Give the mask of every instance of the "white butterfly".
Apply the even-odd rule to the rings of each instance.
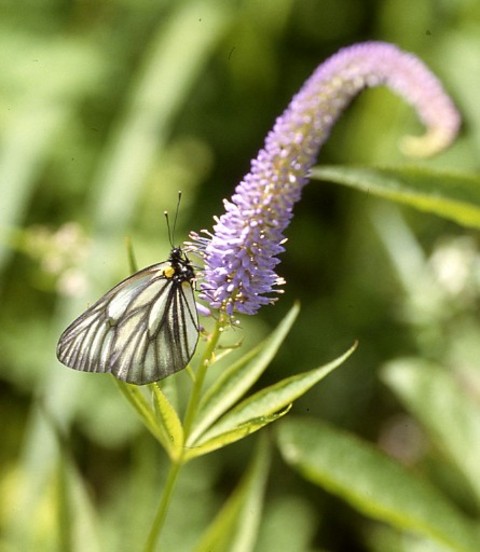
[[[62,334],[57,345],[57,357],[64,365],[77,370],[90,372],[111,373],[120,380],[139,385],[154,382],[185,368],[193,355],[198,341],[199,332],[198,317],[193,290],[193,284],[195,276],[191,263],[179,247],[172,249],[168,260],[148,267],[125,279],[104,295],[71,324]]]

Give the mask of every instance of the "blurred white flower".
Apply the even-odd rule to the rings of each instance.
[[[435,278],[438,283],[444,291],[451,296],[457,296],[464,293],[471,294],[476,291],[477,283],[480,265],[477,251],[474,240],[469,236],[444,239],[442,243],[435,248],[430,258],[430,265]]]
[[[37,261],[44,272],[54,277],[56,281],[56,290],[63,295],[73,296],[82,294],[85,290],[87,281],[85,273],[81,268],[90,248],[90,241],[80,225],[72,221],[61,226],[55,231],[45,226],[38,225],[25,229],[24,249],[27,254]]]

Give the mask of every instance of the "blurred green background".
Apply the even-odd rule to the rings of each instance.
[[[480,5],[477,0],[265,0],[261,1],[85,0],[0,0],[0,418],[3,424],[0,451],[0,551],[62,550],[61,494],[67,489],[77,497],[79,532],[73,550],[135,550],[148,529],[162,483],[165,461],[163,454],[119,394],[110,378],[77,373],[60,366],[55,357],[56,340],[64,327],[94,299],[129,272],[124,238],[131,237],[140,267],[165,259],[169,250],[163,211],[175,209],[178,189],[183,191],[176,241],[184,240],[190,230],[208,228],[248,166],[274,121],[316,65],[343,46],[370,39],[391,41],[421,57],[441,79],[466,120],[459,141],[449,152],[422,164],[456,170],[477,170],[480,141]],[[452,223],[325,183],[311,182],[296,210],[279,272],[288,281],[279,303],[242,322],[242,331],[229,336],[251,346],[270,331],[297,298],[303,304],[300,317],[265,381],[273,382],[289,374],[313,368],[340,354],[357,338],[361,343],[353,358],[295,405],[294,412],[322,417],[377,443],[419,469],[428,463],[434,475],[468,509],[468,500],[449,486],[436,451],[377,376],[384,362],[407,354],[449,363],[462,362],[474,371],[478,351],[476,310],[480,286],[476,237]],[[275,456],[259,550],[308,550],[361,551],[375,549],[365,537],[366,520],[335,498],[295,477]],[[405,164],[396,144],[404,134],[422,132],[413,112],[387,90],[369,90],[356,100],[336,127],[318,163]],[[191,550],[199,534],[238,481],[251,454],[255,437],[187,466],[165,533],[166,550]],[[292,545],[287,536],[294,534],[303,536]]]

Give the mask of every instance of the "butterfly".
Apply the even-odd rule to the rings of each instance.
[[[195,276],[191,263],[180,247],[172,247],[168,260],[149,266],[125,279],[109,291],[68,326],[59,339],[56,352],[58,360],[65,365],[76,370],[88,372],[111,373],[120,380],[139,385],[151,383],[184,369],[194,354],[199,336],[198,316],[193,287]]]

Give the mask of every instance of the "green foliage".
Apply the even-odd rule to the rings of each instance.
[[[415,418],[419,420],[435,444],[446,454],[450,461],[464,476],[476,502],[480,505],[480,467],[478,461],[480,450],[480,404],[457,375],[434,364],[417,358],[413,359],[400,359],[387,364],[382,373],[384,381],[399,397]]]
[[[334,361],[322,367],[286,378],[277,383],[259,391],[242,401],[210,427],[198,440],[194,440],[190,446],[194,447],[190,454],[195,455],[197,448],[202,449],[213,450],[224,443],[226,439],[231,442],[261,428],[287,413],[292,402],[301,396],[347,359],[356,347],[352,347],[349,351]]]
[[[473,523],[457,511],[432,487],[374,448],[349,435],[316,420],[298,418],[285,421],[279,432],[279,445],[285,460],[309,480],[340,496],[360,511],[375,519],[386,522],[401,530],[410,531],[438,542],[452,550],[471,552],[477,549],[480,536],[478,529]]]
[[[0,352],[2,443],[0,450],[0,550],[82,551],[141,550],[152,527],[162,491],[171,489],[171,502],[159,522],[163,550],[339,551],[415,552],[477,549],[480,512],[479,463],[480,256],[475,230],[479,225],[478,161],[480,112],[478,98],[480,6],[476,0],[412,1],[295,0],[224,2],[217,0],[73,2],[5,0],[0,7],[0,64],[3,70],[0,97]],[[417,130],[410,109],[382,89],[364,93],[345,115],[321,153],[314,178],[297,207],[280,269],[288,284],[280,302],[226,335],[225,342],[240,341],[246,345],[218,355],[206,374],[192,416],[187,417],[187,398],[195,386],[186,371],[146,390],[120,384],[124,397],[108,376],[76,373],[58,365],[54,352],[59,333],[85,306],[129,272],[124,239],[131,238],[140,268],[166,257],[169,247],[161,213],[174,210],[179,188],[184,192],[175,238],[180,243],[190,229],[209,228],[277,115],[316,65],[340,47],[366,38],[388,40],[415,52],[440,76],[466,121],[459,142],[443,155],[411,168],[396,149],[397,138]],[[351,351],[330,364],[311,370],[358,338],[360,346],[344,366],[330,373]],[[302,313],[285,311],[298,297]],[[175,490],[171,467],[182,467]],[[241,439],[276,421],[271,427],[246,440]]]
[[[265,491],[270,461],[268,445],[264,439],[259,442],[259,446],[250,467],[245,473],[242,480],[204,534],[194,552],[247,551],[255,549],[262,512]]]
[[[315,168],[312,172],[312,177],[349,186],[361,191],[408,205],[413,207],[454,221],[462,225],[476,228],[480,228],[480,178],[473,174],[451,174],[445,171],[414,167],[373,168],[369,167],[334,167],[324,166]]]
[[[205,393],[200,402],[196,421],[189,436],[189,445],[195,443],[200,436],[208,429],[250,389],[260,377],[274,357],[298,315],[299,309],[298,304],[289,313],[269,337],[249,352],[245,354],[222,373]]]
[[[154,550],[165,520],[181,466],[194,458],[207,454],[244,438],[287,414],[294,400],[300,397],[348,358],[354,350],[355,346],[333,362],[309,372],[292,376],[242,399],[244,395],[267,368],[277,352],[297,316],[299,309],[296,305],[269,338],[239,360],[200,397],[206,367],[212,365],[215,339],[219,332],[212,334],[196,375],[183,426],[178,414],[158,384],[151,384],[152,405],[139,387],[118,381],[119,388],[134,408],[145,425],[164,448],[172,462],[158,510],[145,547],[145,551]],[[240,546],[239,550],[251,549],[256,540],[256,534],[243,528],[234,540],[242,543],[248,534],[247,544],[230,544],[233,521],[237,523],[239,512],[234,516],[234,512],[240,509],[248,496],[247,490],[253,484],[252,491],[256,488],[258,477],[253,477],[259,470],[253,470],[253,476],[247,476],[246,483],[240,486],[235,496],[227,503],[205,538],[205,544],[200,545],[201,550],[213,546],[217,549],[227,549],[225,538],[232,547]],[[261,479],[265,481],[266,473],[264,468]],[[262,501],[255,492],[256,502]],[[245,510],[246,514],[252,511],[250,507]],[[254,521],[247,514],[246,520]],[[197,415],[200,421],[195,423]],[[254,525],[259,526],[256,519]]]
[[[347,359],[356,347],[353,347],[343,355],[327,365],[308,372],[288,377],[245,398],[242,397],[269,366],[297,316],[299,309],[296,305],[268,338],[233,364],[204,394],[200,401],[200,406],[192,430],[183,427],[179,416],[158,384],[151,384],[153,404],[149,403],[142,390],[136,386],[117,381],[120,389],[133,406],[145,425],[158,440],[173,462],[185,462],[223,447],[245,437],[284,416],[289,410],[292,403]]]

